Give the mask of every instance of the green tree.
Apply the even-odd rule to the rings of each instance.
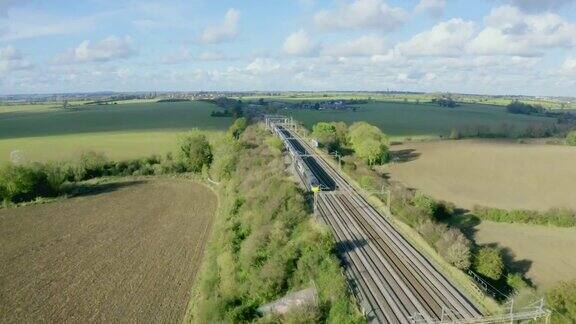
[[[348,145],[348,126],[343,122],[331,122],[331,124],[335,127],[337,140],[338,140],[338,146],[341,147]]]
[[[234,139],[239,139],[240,135],[244,132],[247,126],[247,121],[245,117],[241,117],[236,119],[233,124],[229,127],[228,132]]]
[[[498,248],[485,246],[480,249],[477,254],[474,261],[474,267],[477,272],[482,275],[486,277],[494,280],[498,280],[502,275],[504,269],[504,265],[501,253]]]
[[[212,162],[213,158],[211,145],[204,134],[197,130],[193,130],[180,139],[179,148],[179,155],[182,162],[186,167],[187,171],[198,173],[201,172],[204,166],[209,167]]]
[[[459,230],[452,228],[446,231],[435,245],[439,253],[443,256],[445,260],[459,269],[464,270],[469,268],[470,264],[470,243]]]
[[[571,146],[576,146],[576,129],[575,131],[571,131],[566,137],[566,143]]]
[[[367,162],[369,165],[378,164],[382,164],[388,161],[389,157],[388,143],[388,139],[386,135],[380,131],[378,127],[369,124],[365,122],[355,122],[349,129],[349,141],[356,155]]]
[[[338,139],[336,129],[336,127],[332,124],[324,122],[319,122],[313,126],[312,132],[312,136],[319,142],[319,144],[325,147],[330,151],[336,149],[338,144]]]

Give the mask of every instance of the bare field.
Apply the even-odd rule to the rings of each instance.
[[[217,202],[216,196],[205,187],[187,180],[157,180],[135,181],[124,180],[101,185],[92,194],[53,203],[0,210],[0,323],[57,322],[155,322],[179,322],[183,318],[204,247],[205,240],[211,226]]]
[[[567,146],[538,144],[519,144],[515,142],[492,140],[461,140],[455,141],[414,142],[391,147],[398,160],[389,166],[391,179],[420,190],[436,198],[452,202],[463,208],[471,208],[475,205],[479,205],[509,209],[521,209],[544,210],[555,207],[576,208],[576,191],[574,187],[576,180],[576,148]]]
[[[511,266],[522,272],[527,270],[526,275],[539,288],[548,288],[558,281],[576,279],[576,252],[574,248],[576,244],[576,228],[561,228],[531,225],[498,223],[485,221],[475,227],[475,240],[481,244],[496,244],[500,247],[508,250],[512,259]]]

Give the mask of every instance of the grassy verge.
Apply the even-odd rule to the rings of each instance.
[[[207,245],[203,265],[194,289],[187,316],[187,322],[201,323],[216,322],[299,322],[355,323],[363,320],[347,290],[347,285],[334,252],[334,241],[328,230],[317,223],[310,217],[310,205],[305,196],[287,176],[281,155],[275,148],[269,146],[266,139],[269,135],[260,127],[252,126],[247,129],[236,144],[228,144],[227,148],[216,149],[216,158],[212,172],[218,179],[219,207],[210,240]],[[277,299],[290,292],[310,287],[316,285],[318,292],[318,305],[292,311],[282,316],[260,314],[257,310],[259,306]]]

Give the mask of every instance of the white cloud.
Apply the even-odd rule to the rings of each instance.
[[[75,48],[58,56],[55,62],[62,64],[80,63],[87,62],[102,62],[129,57],[135,55],[137,51],[132,40],[129,36],[122,38],[114,36],[110,36],[98,42],[94,43],[89,40],[86,40],[81,43]]]
[[[399,27],[405,23],[408,17],[405,11],[399,7],[393,7],[389,5],[382,0],[354,0],[353,2],[345,4],[341,8],[334,10],[324,10],[317,13],[314,17],[315,24],[321,29],[325,31],[347,29],[357,29],[368,28],[379,29],[383,31],[390,31]]]
[[[280,70],[281,66],[278,62],[272,59],[266,58],[257,58],[246,66],[246,71],[252,74],[264,74],[274,72]]]
[[[24,58],[22,54],[12,46],[7,46],[0,49],[0,74],[8,73],[8,72],[20,70],[24,70],[32,68],[32,64]]]
[[[10,41],[35,38],[44,37],[52,35],[66,35],[88,31],[94,29],[100,24],[102,20],[110,16],[110,12],[104,12],[83,16],[58,16],[46,12],[25,8],[16,7],[12,9],[7,13],[7,17],[3,22],[3,26],[0,26],[0,41]]]
[[[443,15],[446,4],[446,0],[421,0],[415,8],[416,12],[422,12],[427,14],[435,18],[441,17]]]
[[[564,62],[562,66],[562,69],[565,74],[572,75],[576,76],[576,57],[568,57]]]
[[[367,35],[351,40],[326,46],[325,46],[322,52],[323,55],[348,57],[351,56],[366,56],[379,55],[387,52],[388,46],[385,38],[377,35]]]
[[[283,52],[289,55],[300,56],[309,56],[313,54],[317,51],[317,44],[313,42],[305,31],[302,29],[294,33],[293,33],[287,37],[283,44]]]
[[[465,21],[459,18],[455,18],[444,22],[440,22],[430,30],[418,34],[414,36],[408,41],[398,45],[398,49],[403,55],[412,56],[457,56],[462,55],[466,44],[473,35],[474,31],[474,23],[470,21]]]
[[[468,48],[471,53],[485,55],[502,55],[535,56],[541,55],[547,50],[560,47],[567,48],[576,46],[576,25],[566,21],[558,15],[553,13],[535,14],[527,14],[512,6],[503,6],[493,9],[485,19],[486,26],[470,44]]]
[[[239,30],[238,24],[240,17],[240,13],[238,10],[231,8],[226,12],[223,22],[219,25],[206,27],[203,31],[200,37],[200,41],[207,44],[220,43],[233,40],[238,36]]]
[[[560,8],[566,5],[576,3],[576,0],[506,0],[506,2],[511,4],[519,8],[524,11],[529,12],[539,12],[543,10],[555,10]]]
[[[192,55],[188,49],[182,49],[178,51],[170,51],[170,53],[161,58],[161,63],[170,65],[171,64],[177,64],[187,62],[191,60],[192,59]]]
[[[198,56],[198,59],[204,61],[219,61],[231,59],[223,53],[219,51],[203,51],[205,52],[201,52]]]

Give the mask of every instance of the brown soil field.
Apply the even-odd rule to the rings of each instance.
[[[188,180],[178,179],[157,179],[153,180],[122,180],[96,186],[97,190],[83,196],[43,205],[34,205],[0,210],[0,323],[15,323],[49,322],[54,323],[115,322],[147,323],[182,322],[204,248],[204,243],[212,224],[217,198],[208,188]]]
[[[555,207],[564,207],[576,209],[576,192],[574,188],[576,181],[576,148],[562,145],[530,144],[521,144],[509,141],[491,140],[460,140],[452,141],[414,142],[390,147],[396,160],[388,168],[391,179],[401,182],[410,187],[419,189],[435,198],[452,202],[462,208],[471,208],[475,205],[512,209],[544,210]]]
[[[485,221],[475,227],[475,240],[481,244],[495,244],[507,251],[508,263],[513,267],[522,272],[526,272],[526,276],[539,288],[547,288],[560,281],[576,279],[576,235],[576,228],[562,228],[530,225],[497,223]]]

